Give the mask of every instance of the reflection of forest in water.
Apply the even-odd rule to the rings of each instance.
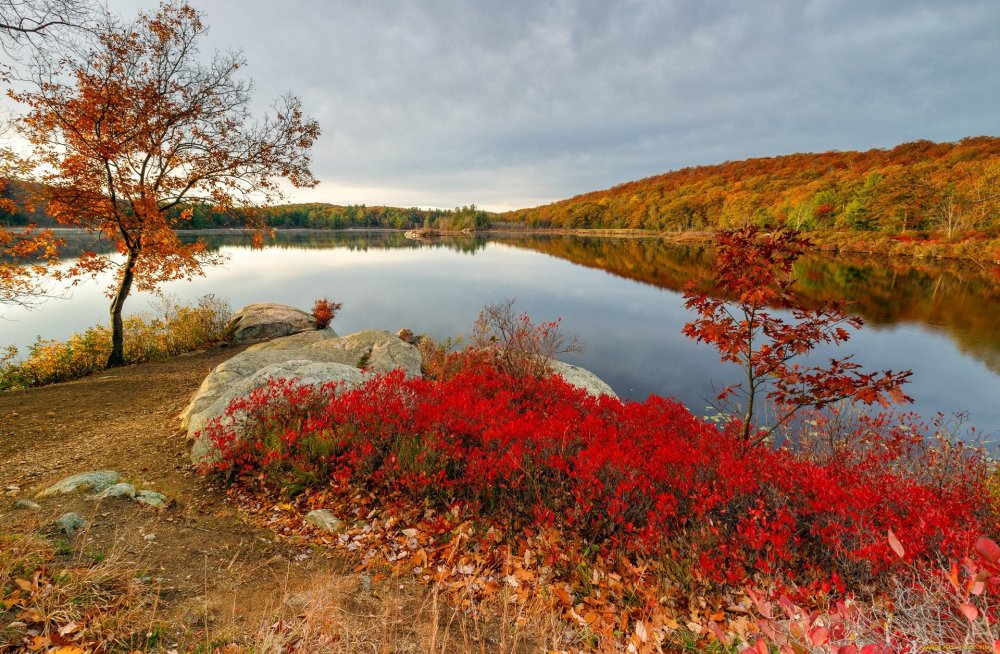
[[[473,253],[483,248],[488,240],[485,236],[449,236],[443,239],[414,240],[406,238],[403,232],[386,230],[279,230],[273,238],[264,238],[265,247],[283,249],[320,249],[343,248],[353,251],[366,251],[371,249],[424,248],[448,248],[460,252]],[[179,232],[182,241],[203,240],[208,251],[217,251],[224,247],[250,248],[251,233],[240,230],[204,230]],[[107,253],[114,251],[114,245],[93,235],[77,231],[62,231],[57,235],[63,242],[60,252],[62,256],[70,258],[78,257],[84,251]]]
[[[989,272],[960,264],[840,254],[836,256],[807,255],[796,264],[797,290],[807,306],[831,299],[844,300],[870,324],[918,323],[945,333],[964,351],[1000,374],[1000,287]],[[613,238],[570,236],[451,236],[424,241],[410,240],[399,231],[332,231],[284,230],[266,241],[266,247],[318,249],[343,248],[350,250],[444,248],[473,255],[490,241],[535,251],[665,289],[680,291],[690,279],[708,284],[713,256],[711,246],[668,244],[654,238]],[[202,238],[210,251],[226,247],[249,248],[249,234],[234,229],[184,233],[182,238]],[[62,233],[64,256],[74,257],[84,250],[111,251],[112,245],[81,233]]]
[[[795,288],[807,307],[829,300],[850,302],[850,312],[860,315],[872,326],[915,322],[946,333],[962,351],[981,361],[994,372],[1000,372],[1000,286],[990,272],[975,267],[953,263],[842,254],[835,257],[816,254],[804,257],[795,264],[795,274],[799,281]],[[663,288],[680,292],[689,279],[707,283],[713,258],[712,247],[666,244],[656,239],[604,239],[573,237],[520,238],[509,243]]]

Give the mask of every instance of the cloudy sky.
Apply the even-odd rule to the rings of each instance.
[[[507,1],[192,0],[211,27],[205,47],[244,50],[262,108],[283,91],[296,92],[324,130],[314,152],[314,172],[322,183],[314,190],[295,192],[294,200],[446,207],[473,203],[493,210],[529,206],[686,166],[802,151],[883,147],[917,139],[953,140],[972,135],[1000,135],[1000,1],[978,1],[666,1]],[[112,7],[126,15],[156,1],[112,0]]]

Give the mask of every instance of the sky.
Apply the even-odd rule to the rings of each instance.
[[[211,27],[202,48],[243,50],[256,86],[255,103],[260,111],[287,90],[301,97],[307,113],[318,120],[323,132],[314,149],[313,171],[322,183],[314,189],[293,191],[290,200],[447,208],[468,204],[496,210],[532,206],[683,167],[796,152],[866,149],[921,139],[949,141],[968,136],[1000,134],[1000,2],[950,0],[942,2],[846,0],[619,1],[507,0],[503,2],[390,0],[190,0]],[[111,8],[127,16],[158,3],[145,0],[111,0]]]

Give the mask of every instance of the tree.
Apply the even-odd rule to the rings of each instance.
[[[94,12],[93,2],[86,0],[0,0],[0,32],[3,36],[2,42],[5,49],[18,45],[26,38],[50,36],[59,28],[77,28],[82,26]]]
[[[0,226],[0,305],[30,307],[45,295],[44,279],[56,261],[59,242],[49,230],[39,230],[35,224],[29,224],[21,229],[14,230]],[[0,49],[15,58],[23,46],[39,45],[40,41],[54,41],[68,28],[82,28],[92,12],[92,3],[88,0],[0,0]],[[5,190],[10,180],[26,177],[30,171],[29,163],[8,147],[0,150],[0,194]],[[23,209],[13,198],[0,196],[0,211],[13,214]],[[4,64],[0,69],[0,80],[9,85],[14,71]],[[6,132],[9,127],[6,123],[0,127],[0,132]]]
[[[189,5],[165,3],[153,14],[142,14],[129,25],[109,17],[95,29],[93,44],[61,53],[60,61],[40,71],[37,90],[13,95],[30,109],[19,125],[40,159],[52,171],[44,178],[51,188],[49,211],[60,223],[98,233],[116,243],[120,257],[90,255],[83,257],[74,272],[92,274],[116,267],[116,278],[109,291],[113,346],[107,367],[124,365],[122,311],[131,289],[152,290],[162,281],[190,278],[217,260],[206,253],[203,242],[183,242],[175,232],[193,216],[190,209],[178,213],[172,209],[208,202],[219,212],[283,197],[277,180],[284,178],[299,188],[317,184],[309,169],[309,151],[320,131],[316,121],[304,117],[299,99],[289,94],[280,99],[267,117],[253,122],[248,111],[252,85],[235,77],[245,61],[241,53],[217,53],[203,64],[197,45],[207,31],[198,12]]]
[[[795,231],[764,232],[755,225],[718,233],[715,273],[719,290],[727,299],[716,298],[688,283],[685,306],[699,316],[684,327],[683,333],[694,340],[714,345],[724,361],[740,365],[746,380],[723,389],[717,398],[730,413],[741,413],[743,440],[754,444],[762,442],[806,406],[820,409],[848,398],[865,404],[912,401],[899,390],[912,372],[864,373],[851,356],[830,360],[826,366],[804,366],[794,362],[821,345],[845,343],[851,336],[846,328],[861,329],[862,319],[845,314],[841,306],[833,302],[816,309],[800,309],[793,292],[792,266],[809,242]],[[773,425],[762,427],[754,425],[754,416],[765,397],[774,413]],[[771,313],[771,308],[790,312],[790,319]]]

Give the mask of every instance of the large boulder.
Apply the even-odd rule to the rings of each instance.
[[[249,395],[252,391],[266,385],[270,380],[285,379],[295,380],[299,385],[314,385],[332,382],[342,382],[347,388],[359,384],[364,378],[362,371],[356,367],[340,363],[330,362],[317,362],[305,360],[290,360],[267,365],[247,378],[236,381],[220,390],[211,403],[204,409],[192,414],[188,417],[187,432],[193,443],[191,453],[192,461],[197,465],[211,462],[216,456],[210,441],[202,432],[209,422],[217,419],[226,424],[232,424],[240,421],[243,416],[238,413],[227,415],[226,411],[232,400]]]
[[[235,343],[243,343],[276,338],[298,333],[316,330],[316,320],[312,315],[288,305],[272,303],[258,303],[245,306],[235,313],[227,324],[226,331],[229,340]]]
[[[272,380],[288,379],[302,385],[316,385],[336,381],[346,389],[361,384],[368,376],[400,369],[409,377],[419,377],[421,373],[421,356],[417,346],[385,330],[368,330],[341,337],[330,330],[312,330],[253,345],[215,368],[206,378],[181,416],[182,427],[193,442],[191,457],[195,464],[210,463],[217,455],[210,441],[202,432],[212,420],[238,424],[241,415],[226,415],[226,410],[235,399],[244,397]],[[568,382],[596,396],[604,395],[617,398],[613,390],[593,373],[569,364],[553,361],[550,368]]]
[[[212,419],[238,420],[239,416],[225,416],[226,409],[234,399],[245,396],[274,379],[292,379],[301,384],[315,385],[330,382],[341,382],[348,388],[359,384],[369,375],[402,369],[409,378],[421,375],[421,358],[418,349],[385,330],[370,330],[340,337],[327,329],[297,334],[255,345],[216,367],[206,378],[181,417],[182,427],[193,441],[192,460],[197,464],[209,462],[215,455],[208,440],[200,434]]]
[[[618,399],[617,395],[609,385],[592,372],[583,368],[569,364],[552,360],[549,366],[552,372],[558,374],[569,384],[580,388],[597,397],[605,395]]]

